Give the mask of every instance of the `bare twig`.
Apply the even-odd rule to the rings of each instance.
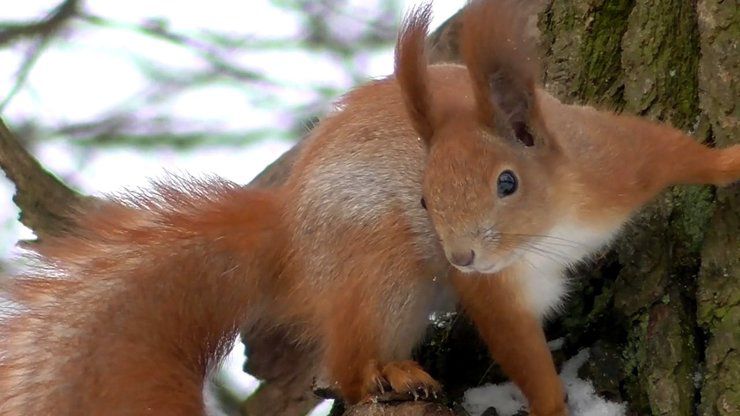
[[[82,0],[66,0],[53,10],[43,19],[37,22],[28,24],[16,23],[5,23],[0,26],[0,46],[8,44],[24,38],[41,36],[42,37],[48,37],[61,28],[71,18],[77,14]]]
[[[0,113],[2,113],[10,102],[21,89],[25,83],[33,67],[54,34],[62,28],[66,22],[76,15],[80,4],[80,0],[66,0],[49,13],[44,19],[38,22],[27,24],[4,24],[0,26],[5,28],[0,30],[0,46],[25,38],[33,37],[37,38],[28,49],[22,62],[16,74],[16,80],[12,88],[0,103]]]
[[[0,113],[2,113],[10,102],[21,89],[27,80],[31,70],[45,48],[49,41],[50,37],[46,35],[44,35],[39,39],[28,49],[21,65],[16,74],[16,79],[12,88],[0,104]]]
[[[214,69],[223,74],[240,81],[246,81],[273,84],[269,82],[264,75],[258,72],[239,67],[224,57],[226,51],[222,51],[215,45],[183,34],[170,31],[164,25],[150,24],[133,24],[116,22],[109,19],[87,13],[84,13],[79,16],[85,21],[95,25],[112,27],[135,31],[167,41],[196,51],[204,60],[212,65]]]

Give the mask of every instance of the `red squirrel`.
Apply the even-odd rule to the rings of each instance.
[[[442,387],[409,357],[425,331],[430,311],[457,301],[476,324],[494,358],[528,398],[532,416],[566,415],[564,394],[544,338],[540,320],[559,306],[566,291],[565,269],[604,247],[635,211],[669,185],[685,183],[729,184],[740,179],[740,146],[712,150],[672,127],[585,107],[562,104],[538,86],[538,64],[525,32],[527,15],[520,10],[523,2],[474,0],[463,15],[460,45],[465,64],[426,64],[425,42],[431,11],[429,4],[418,6],[404,20],[396,48],[395,76],[372,82],[347,94],[306,140],[285,183],[276,189],[244,188],[223,180],[172,179],[69,214],[78,219],[75,231],[36,243],[31,270],[3,282],[2,295],[13,304],[0,321],[0,415],[59,415],[204,414],[203,382],[227,351],[241,328],[259,324],[281,327],[298,343],[314,344],[321,352],[324,373],[348,403],[355,403],[387,390],[403,393],[436,392]]]

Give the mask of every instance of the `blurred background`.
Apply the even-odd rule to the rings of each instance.
[[[213,173],[245,184],[308,131],[340,95],[353,86],[391,73],[393,44],[399,19],[414,0],[210,0],[205,2],[86,0],[5,0],[0,10],[0,115],[43,165],[79,192],[96,195],[147,185],[147,178],[162,176],[166,172]],[[12,255],[17,240],[34,236],[17,222],[18,210],[12,203],[13,185],[0,175],[0,270]],[[259,383],[240,372],[243,351],[240,344],[227,361],[220,379],[237,400],[245,398]],[[463,6],[464,0],[435,1],[433,29]],[[329,411],[326,403],[314,412],[315,416]]]

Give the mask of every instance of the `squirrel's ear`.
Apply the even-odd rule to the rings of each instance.
[[[468,4],[463,16],[461,34],[461,53],[469,72],[475,95],[479,121],[486,126],[499,134],[517,141],[525,146],[532,146],[541,141],[546,141],[544,132],[536,131],[538,112],[535,100],[535,88],[538,77],[539,67],[534,45],[527,32],[530,27],[529,21],[534,9],[531,1],[499,0],[473,0]]]
[[[431,3],[424,2],[411,10],[404,18],[395,49],[395,77],[401,89],[405,107],[411,122],[415,130],[426,144],[429,145],[433,132],[433,124],[431,118],[431,96],[428,83],[426,47],[426,38],[432,11]]]

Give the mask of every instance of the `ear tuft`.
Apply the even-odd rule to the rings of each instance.
[[[533,113],[535,87],[538,77],[539,65],[529,31],[530,27],[529,21],[534,11],[534,3],[530,1],[502,0],[473,0],[468,5],[463,16],[461,35],[461,50],[463,59],[468,69],[473,85],[479,119],[481,123],[500,132],[504,131],[528,147],[534,144],[530,122]]]
[[[431,96],[428,84],[426,46],[426,38],[432,11],[431,3],[425,2],[412,9],[404,18],[395,49],[395,76],[400,86],[405,106],[408,114],[415,130],[428,145],[433,132],[431,118]]]

